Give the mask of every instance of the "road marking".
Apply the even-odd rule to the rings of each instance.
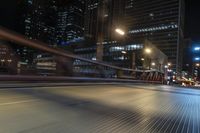
[[[12,105],[17,104],[27,103],[31,102],[40,101],[38,99],[35,99],[31,100],[26,100],[13,102],[4,103],[0,103],[0,106]]]

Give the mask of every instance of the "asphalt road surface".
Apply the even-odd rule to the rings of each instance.
[[[200,133],[200,90],[194,89],[155,85],[133,85],[129,84],[103,85],[83,85],[71,86],[37,87],[29,87],[26,85],[21,84],[16,88],[12,85],[0,84],[0,133]]]

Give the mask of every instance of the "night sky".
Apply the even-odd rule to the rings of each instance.
[[[198,2],[199,4],[198,0],[186,0],[186,24],[185,22],[186,28],[185,33],[186,37],[190,37],[195,41],[200,41],[200,10],[199,6]]]
[[[17,9],[17,3],[16,1],[18,0],[1,0],[0,3],[0,24],[9,28],[13,28],[15,27],[15,23],[16,17],[17,17],[15,13],[16,13]]]
[[[186,0],[186,12],[185,35],[186,37],[190,37],[195,41],[200,41],[200,9],[197,0]],[[17,11],[18,6],[21,0],[1,0],[0,3],[0,25],[2,25],[15,30],[19,30],[17,25],[18,20],[18,16],[16,11]]]

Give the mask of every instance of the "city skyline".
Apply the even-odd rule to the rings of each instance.
[[[184,23],[188,24],[188,15],[192,11],[190,5],[188,5],[188,1],[186,1],[186,6],[181,3],[185,0],[169,1],[147,1],[143,2],[139,1],[125,0],[127,1],[119,0],[107,0],[103,1],[95,0],[97,1],[85,0],[74,1],[72,0],[67,2],[55,0],[49,1],[28,0],[26,1],[22,0],[9,4],[14,7],[10,11],[4,14],[12,14],[12,11],[18,10],[12,15],[17,17],[13,17],[13,24],[9,27],[16,27],[13,29],[26,35],[30,39],[42,41],[49,44],[49,46],[57,47],[61,47],[80,56],[85,57],[91,60],[98,60],[112,63],[114,65],[127,68],[132,68],[137,69],[142,67],[141,58],[143,59],[141,52],[147,46],[146,42],[155,46],[159,49],[168,57],[168,61],[172,64],[173,71],[181,72],[183,55],[183,46],[185,49],[184,37],[186,38],[189,33],[189,30],[184,30],[184,27],[190,27]],[[23,57],[25,62],[32,64],[36,57],[41,54],[26,47],[17,49],[16,50],[18,54]],[[117,28],[126,36],[120,36],[115,33]],[[1,21],[5,23],[10,19]],[[185,14],[187,19],[183,19]],[[185,32],[185,36],[183,36],[182,32]],[[30,59],[26,59],[28,54]],[[5,12],[6,10],[6,1],[5,4]],[[138,53],[135,55],[132,53]]]
[[[98,133],[183,133],[200,133],[200,39],[200,8],[197,0],[0,0],[0,133]]]
[[[200,29],[198,26],[198,25],[200,22],[200,15],[196,12],[199,12],[198,4],[197,4],[198,2],[194,0],[185,0],[186,2],[186,27],[185,36],[197,41],[200,40]],[[15,22],[14,21],[18,20],[16,15],[18,7],[18,6],[22,0],[18,0],[14,1],[12,0],[9,0],[5,1],[1,1],[0,4],[0,14],[1,20],[0,24],[9,28],[16,30]]]

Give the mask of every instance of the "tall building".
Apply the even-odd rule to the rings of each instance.
[[[184,0],[148,0],[126,0],[125,7],[125,19],[124,17],[126,30],[128,33],[129,38],[127,42],[127,43],[131,42],[132,43],[138,44],[143,43],[145,39],[149,40],[157,47],[167,55],[169,60],[173,65],[173,69],[177,71],[181,71],[182,59],[182,48],[184,44],[183,39],[184,16]]]
[[[195,46],[193,46],[194,43],[191,38],[185,38],[184,40],[185,44],[184,42],[183,59],[184,57],[183,64],[183,71],[185,71],[189,73],[189,75],[192,75],[192,71],[193,67],[192,68],[194,60],[193,59],[195,58],[194,53],[196,53],[195,49],[194,51]],[[197,48],[198,51],[198,45],[196,46]]]
[[[109,49],[108,46],[112,47],[111,46],[117,42],[114,39],[115,32],[115,28],[120,24],[121,24],[122,17],[124,14],[124,10],[120,10],[124,8],[124,0],[86,0],[85,9],[85,21],[84,26],[85,30],[84,34],[85,36],[86,42],[82,48],[75,49],[75,53],[83,57],[93,60],[102,60],[107,61],[112,64],[113,60],[108,60],[108,57],[105,56],[110,56],[111,54],[110,52],[105,50]],[[84,73],[88,73],[98,75],[97,73],[99,72],[94,65],[87,65],[83,62],[78,61],[74,63],[77,67],[74,68],[76,68]]]
[[[184,14],[184,0],[153,0],[104,0],[86,0],[85,27],[85,34],[86,38],[93,41],[93,47],[85,48],[86,49],[80,49],[82,57],[84,54],[84,50],[86,55],[91,59],[98,59],[98,55],[102,53],[103,48],[103,60],[118,66],[129,68],[133,68],[133,55],[140,51],[149,44],[146,42],[149,42],[159,49],[168,56],[169,61],[172,65],[172,69],[175,71],[180,72],[182,68],[182,57],[184,41],[183,40]],[[126,35],[124,36],[120,36],[115,33],[115,28],[119,28],[125,31]],[[89,50],[94,48],[96,45],[96,50],[91,51]],[[136,58],[141,58],[140,55],[136,55]],[[96,56],[95,58],[94,52],[96,52]],[[86,51],[90,51],[90,53],[86,52]]]
[[[85,7],[85,15],[84,26],[85,30],[84,33],[86,38],[94,42],[97,40],[97,29],[98,13],[98,8],[99,0],[86,0]]]
[[[190,72],[192,72],[192,74],[191,75],[199,81],[200,79],[200,42],[196,41],[194,41],[186,39],[187,46],[188,44],[189,46],[187,47],[187,51],[184,51],[188,53],[184,56],[187,56],[186,59],[189,58],[188,63],[190,65],[189,68]]]
[[[51,45],[53,45],[55,42],[54,35],[55,37],[55,29],[56,21],[55,21],[57,9],[56,2],[55,0],[27,0],[25,6],[26,6],[25,23],[25,35],[29,37],[31,39],[37,39],[45,42]]]
[[[18,59],[15,53],[8,42],[4,41],[4,39],[0,38],[0,74],[16,74],[17,72],[17,63]]]
[[[84,0],[71,0],[66,4],[59,6],[57,14],[56,34],[56,40],[58,45],[60,45],[65,46],[70,45],[76,42],[82,41],[84,36],[84,12],[85,4]]]
[[[98,40],[105,41],[109,41],[113,39],[114,34],[113,32],[116,27],[123,25],[123,21],[122,17],[124,16],[124,0],[86,0],[85,15],[85,37],[95,42],[96,43],[100,41]],[[103,40],[99,39],[99,33],[102,32],[103,32],[102,39]]]
[[[83,40],[84,32],[83,20],[84,18],[84,0],[67,0],[69,1],[63,0],[26,0],[25,5],[26,9],[25,16],[25,35],[30,39],[42,41],[54,47],[61,47],[61,46],[71,51],[73,51],[70,46],[76,42]],[[66,62],[59,61],[59,59],[55,59],[53,55],[51,54],[43,53],[39,51],[33,51],[32,49],[24,48],[22,53],[27,55],[27,53],[32,56],[24,61],[31,65],[32,67],[38,70],[38,69],[42,67],[37,67],[37,62],[39,58],[43,63],[44,64],[54,64],[56,61],[56,64],[62,62],[64,65]],[[51,58],[51,60],[46,60],[46,57]],[[43,67],[41,71],[45,71]],[[46,67],[47,71],[50,68]],[[67,70],[66,67],[65,70]]]
[[[57,5],[56,0],[24,0],[21,5],[23,5],[24,10],[23,8],[24,13],[23,17],[24,33],[29,39],[38,40],[42,41],[49,44],[50,46],[54,46],[55,44],[55,29],[56,21],[55,21],[57,9]],[[20,55],[22,63],[23,62],[31,65],[33,63],[33,59],[38,55],[36,54],[40,52],[39,51],[26,47],[20,47],[22,48],[18,48],[17,51],[18,55]]]
[[[97,54],[98,52],[98,48],[100,48],[99,52],[102,54],[103,47],[99,46],[102,45],[104,45],[104,43],[113,41],[113,38],[115,34],[114,32],[115,28],[121,24],[122,24],[122,17],[124,14],[123,9],[124,5],[124,1],[122,0],[87,0],[85,6],[86,4],[85,11],[85,21],[84,25],[85,29],[85,39],[89,41],[90,45],[96,45],[97,47]]]

